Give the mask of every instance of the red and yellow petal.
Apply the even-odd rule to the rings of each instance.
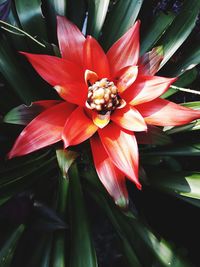
[[[146,131],[147,129],[147,127],[143,117],[141,115],[136,109],[128,105],[121,109],[116,109],[111,116],[111,120],[123,128],[132,131]]]
[[[24,155],[32,152],[44,147],[48,146],[61,140],[61,137],[64,126],[67,119],[73,110],[74,110],[75,106],[66,102],[63,102],[50,108],[46,110],[39,115],[29,123],[21,133],[17,139],[11,151],[9,152],[8,157],[11,158]]]
[[[111,70],[113,76],[115,76],[119,70],[123,68],[128,66],[137,65],[139,56],[139,46],[140,48],[139,41],[139,35],[140,21],[137,21],[119,40],[115,42],[109,50],[108,49],[107,55],[109,62]]]
[[[74,82],[72,83],[66,84],[62,86],[60,85],[54,86],[55,90],[57,91],[60,96],[60,97],[69,102],[72,103],[82,106],[84,106],[87,98],[88,89],[84,82],[82,83]]]
[[[90,112],[92,113],[92,119],[95,125],[102,129],[103,128],[110,122],[110,111],[109,111],[105,114],[100,114],[95,111]]]
[[[114,199],[116,204],[122,208],[125,208],[128,204],[128,194],[125,181],[125,177],[124,175],[113,163],[106,152],[98,136],[99,135],[95,135],[90,139],[91,141],[91,145],[93,156],[95,167],[100,180],[108,192],[113,198]]]
[[[160,96],[167,91],[171,84],[176,81],[176,78],[168,78],[156,76],[140,76],[133,85],[126,90],[122,97],[131,105],[138,105],[147,102],[151,101],[156,98]]]
[[[83,51],[84,65],[85,69],[87,69],[93,71],[97,74],[100,79],[103,78],[107,77],[108,78],[110,77],[110,73],[108,60],[103,50],[99,44],[93,37],[89,36],[87,36],[87,38],[84,44],[84,53]]]
[[[64,142],[65,148],[69,146],[76,145],[81,143],[89,138],[96,132],[98,128],[93,122],[85,113],[83,108],[81,107],[77,107],[71,115],[66,122],[66,123],[63,130],[62,137],[62,138]]]
[[[85,70],[84,77],[86,86],[90,85],[88,84],[92,85],[99,79],[98,75],[94,72],[90,70]]]
[[[75,63],[80,66],[84,65],[83,64],[83,46],[85,41],[85,37],[84,36],[76,25],[71,22],[64,17],[62,16],[57,16],[57,34],[59,46],[61,52],[62,58],[63,58],[70,61]]]
[[[84,82],[84,77],[82,69],[74,63],[58,57],[46,55],[34,54],[26,53],[22,52],[27,58],[34,68],[43,79],[53,86],[66,84],[70,82],[72,83],[73,81],[80,82]]]
[[[136,139],[133,133],[128,132],[123,130],[119,127],[113,123],[111,123],[104,128],[98,131],[101,141],[106,151],[110,158],[117,168],[121,170],[128,178],[134,182],[139,189],[141,188],[141,185],[138,179],[138,149]]]
[[[196,119],[200,119],[200,111],[196,110],[193,110],[163,99],[157,98],[159,99],[154,100],[150,102],[139,105],[135,107],[141,114],[144,118],[146,122],[146,123],[159,126],[176,126],[186,124]]]
[[[122,93],[134,83],[137,77],[138,73],[138,67],[136,66],[128,66],[130,67],[126,67],[119,72],[117,76],[117,81],[116,83],[118,90],[119,93]]]

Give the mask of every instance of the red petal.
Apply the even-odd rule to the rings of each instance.
[[[119,40],[114,43],[107,53],[107,55],[112,73],[115,76],[118,71],[123,68],[128,66],[137,65],[138,60],[139,56],[139,33],[140,21],[137,21],[134,25],[134,26],[129,29]]]
[[[132,131],[146,131],[147,129],[146,123],[140,113],[134,108],[128,105],[121,109],[116,109],[111,116],[111,120],[123,128]]]
[[[60,96],[65,100],[71,103],[72,103],[83,106],[85,105],[85,100],[86,102],[88,90],[85,84],[86,83],[82,83],[74,82],[72,83],[66,84],[62,86],[57,85],[57,86],[54,87]]]
[[[143,75],[153,75],[159,70],[160,64],[163,59],[163,47],[161,46],[159,46],[154,48],[149,52],[145,53],[139,60],[140,73]]]
[[[156,98],[158,97],[168,90],[169,86],[175,81],[176,81],[176,78],[167,78],[156,76],[140,76],[136,81],[131,87],[126,90],[122,97],[128,102],[132,105],[136,105],[147,102],[151,101]]]
[[[127,67],[121,71],[120,70],[121,74],[122,75],[118,74],[117,76],[121,75],[120,76],[117,82],[117,86],[119,93],[120,93],[124,92],[127,88],[131,86],[136,79],[137,77],[138,71],[138,67],[136,66],[130,66],[132,67]]]
[[[88,118],[84,111],[82,107],[78,107],[71,115],[67,121],[64,127],[63,133],[62,134],[62,138],[66,147],[79,144],[80,143],[88,139],[89,138],[97,131],[98,127],[94,124],[92,120]]]
[[[80,66],[82,66],[83,62],[83,47],[85,40],[85,38],[81,32],[76,25],[71,22],[64,17],[62,16],[57,16],[57,33],[60,51],[63,58],[75,63]]]
[[[91,138],[91,145],[94,161],[95,167],[100,180],[108,192],[114,199],[116,204],[123,208],[127,206],[128,202],[128,194],[125,182],[125,177],[123,173],[113,164],[105,150],[98,136],[96,135]]]
[[[107,57],[99,44],[93,37],[89,36],[88,36],[84,44],[84,63],[85,69],[88,69],[93,71],[96,72],[100,79],[101,78],[105,78],[105,77],[109,78],[110,76],[109,66]]]
[[[63,85],[70,82],[76,81],[80,82],[84,82],[84,77],[83,72],[80,67],[79,67],[72,62],[53,56],[45,55],[34,54],[26,53],[22,52],[28,59],[34,68],[43,79],[53,86],[59,85]]]
[[[73,110],[75,106],[65,102],[52,107],[43,112],[30,122],[21,133],[17,139],[13,147],[8,156],[10,158],[27,154],[57,142],[61,140],[61,136],[63,128],[65,124],[66,120]]]
[[[98,131],[103,145],[110,158],[116,166],[118,168],[128,177],[135,183],[138,188],[141,188],[141,185],[138,179],[138,149],[136,140],[134,135],[132,132],[131,134],[122,130],[121,128],[116,125],[112,123],[110,124],[104,128]]]
[[[176,126],[186,124],[196,119],[200,119],[200,111],[196,110],[193,110],[163,99],[160,99],[160,98],[147,103],[146,103],[136,106],[137,109],[145,119],[146,123],[159,126]]]

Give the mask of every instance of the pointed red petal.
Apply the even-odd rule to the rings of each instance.
[[[135,183],[138,188],[141,188],[141,185],[138,179],[138,149],[136,140],[134,134],[123,131],[121,128],[116,125],[112,123],[111,123],[104,128],[98,131],[103,145],[110,158],[112,161],[116,166],[118,168],[131,180]]]
[[[120,109],[116,109],[111,116],[111,120],[123,128],[132,131],[146,131],[147,129],[146,123],[140,113],[134,108],[128,105],[127,104],[124,108]]]
[[[139,33],[140,21],[137,21],[134,25],[134,26],[129,29],[119,40],[114,43],[107,53],[107,55],[112,73],[115,76],[119,70],[123,68],[128,66],[137,65],[138,60],[139,56]]]
[[[62,58],[66,59],[77,64],[77,65],[82,66],[83,62],[83,47],[85,40],[85,38],[81,32],[76,25],[71,22],[64,17],[62,16],[57,16],[57,33],[60,51],[61,51]]]
[[[98,128],[93,122],[90,118],[88,118],[84,111],[82,107],[78,107],[71,115],[67,121],[64,127],[62,135],[62,138],[66,147],[79,144],[80,143],[86,140],[92,136],[97,130]]]
[[[100,180],[108,192],[113,198],[114,199],[116,204],[123,208],[127,207],[128,201],[128,194],[125,182],[125,177],[123,173],[113,164],[105,150],[98,136],[96,135],[91,138],[91,145],[94,161],[95,167]]]
[[[186,124],[196,119],[200,119],[200,111],[196,110],[193,110],[163,99],[157,98],[159,99],[154,100],[150,102],[139,105],[135,107],[141,114],[144,118],[146,122],[146,123],[159,126],[176,126]]]
[[[55,86],[54,87],[60,96],[65,100],[71,103],[72,103],[83,106],[85,105],[85,102],[87,98],[87,94],[88,90],[85,84],[86,83],[82,83],[74,82],[72,83],[66,84],[62,86],[59,85]]]
[[[149,52],[145,53],[139,60],[139,64],[140,74],[143,75],[153,75],[159,70],[160,64],[163,59],[163,50],[162,46],[159,46],[154,48]]]
[[[65,102],[61,103],[46,110],[39,115],[26,126],[17,139],[13,147],[8,156],[10,158],[27,154],[39,149],[60,141],[63,128],[65,124],[66,120],[73,110],[75,106]]]
[[[156,98],[160,96],[165,92],[166,92],[171,84],[175,81],[176,81],[176,78],[167,78],[156,76],[140,76],[132,86],[126,90],[127,91],[123,94],[123,98],[132,105],[136,105],[147,102],[151,101]]]
[[[136,79],[137,77],[138,71],[138,67],[136,66],[130,66],[132,67],[127,67],[122,70],[117,76],[121,75],[120,76],[117,82],[117,86],[119,93],[120,93],[124,92],[127,88],[131,86]]]
[[[93,37],[89,36],[88,36],[84,44],[84,63],[85,69],[88,69],[94,71],[98,75],[100,79],[105,77],[109,78],[110,76],[109,66],[107,57],[99,44]]]
[[[28,59],[34,68],[43,79],[53,86],[66,84],[67,83],[75,81],[82,82],[84,82],[84,77],[83,72],[80,67],[79,67],[72,62],[53,56],[45,55],[34,54],[26,53],[22,52]]]

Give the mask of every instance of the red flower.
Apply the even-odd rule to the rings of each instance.
[[[125,183],[125,176],[135,183],[137,187],[142,188],[138,178],[138,148],[134,132],[147,132],[147,125],[166,126],[172,126],[184,124],[200,117],[200,112],[189,109],[163,99],[159,98],[176,79],[154,76],[162,59],[155,49],[144,55],[139,61],[139,21],[115,43],[106,54],[95,39],[89,35],[86,39],[76,26],[60,15],[57,19],[58,29],[58,40],[62,58],[46,55],[39,55],[23,53],[42,78],[52,85],[64,101],[54,102],[39,115],[28,124],[19,136],[9,154],[9,158],[24,155],[59,141],[63,140],[65,148],[78,144],[90,138],[95,167],[101,181],[115,201],[121,205],[126,204],[128,198]]]

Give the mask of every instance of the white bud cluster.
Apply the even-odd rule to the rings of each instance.
[[[118,91],[117,88],[112,81],[110,81],[106,78],[104,78],[99,81],[96,82],[88,88],[88,94],[87,105],[90,109],[94,109],[98,111],[99,113],[103,113],[108,111],[112,111],[116,109],[120,104],[120,99],[118,95]]]

